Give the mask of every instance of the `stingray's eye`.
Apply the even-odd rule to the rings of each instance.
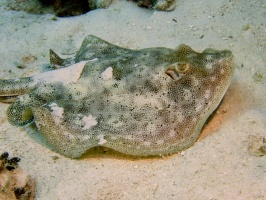
[[[175,66],[176,71],[181,73],[185,73],[189,68],[189,64],[187,63],[177,63]]]
[[[178,62],[177,63],[171,64],[167,69],[165,73],[171,77],[172,79],[177,80],[187,72],[189,68],[189,64],[188,63]]]

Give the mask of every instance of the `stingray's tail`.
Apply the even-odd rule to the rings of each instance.
[[[34,81],[32,77],[23,77],[25,78],[10,79],[4,80],[0,80],[0,101],[3,102],[8,103],[13,102],[16,98],[17,96],[22,95],[26,93],[28,93],[34,89],[38,83]]]

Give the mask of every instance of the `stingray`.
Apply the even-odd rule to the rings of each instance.
[[[200,53],[196,52],[186,45],[181,45],[174,49],[160,47],[135,50],[123,48],[109,43],[95,36],[89,35],[84,40],[80,48],[73,58],[62,59],[50,49],[50,62],[53,70],[28,77],[14,79],[0,80],[0,93],[2,101],[14,100],[7,110],[7,117],[10,123],[16,126],[24,126],[34,122],[38,130],[56,151],[68,157],[79,157],[90,148],[98,146],[106,147],[126,154],[140,156],[171,154],[188,148],[196,141],[206,120],[214,111],[221,101],[230,83],[233,73],[233,56],[230,50],[217,50],[209,48]]]

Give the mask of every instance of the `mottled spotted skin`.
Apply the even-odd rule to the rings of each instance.
[[[201,53],[196,52],[186,45],[180,45],[177,49],[155,48],[136,50],[125,49],[106,42],[94,36],[87,36],[80,49],[73,59],[62,60],[54,55],[51,64],[57,64],[56,69],[61,68],[60,63],[69,64],[89,60],[85,66],[78,81],[74,83],[65,84],[61,82],[55,82],[47,84],[42,82],[26,84],[27,88],[27,93],[9,107],[7,113],[8,119],[12,124],[22,126],[34,120],[40,132],[59,153],[71,157],[78,157],[91,147],[104,146],[126,154],[142,156],[166,154],[173,153],[184,149],[192,145],[198,137],[206,120],[219,104],[230,83],[233,72],[233,57],[230,51],[219,51],[212,49],[207,49]],[[3,80],[0,84],[2,96],[10,96],[10,94],[21,94],[24,86],[14,88],[14,84],[7,84]],[[109,73],[110,77],[105,75]]]

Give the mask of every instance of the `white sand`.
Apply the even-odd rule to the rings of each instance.
[[[210,122],[206,125],[200,138],[195,145],[181,153],[162,158],[138,159],[103,150],[89,152],[84,158],[76,160],[64,157],[54,152],[34,133],[28,129],[11,126],[8,122],[5,115],[8,104],[0,104],[0,151],[7,151],[13,156],[21,156],[20,166],[30,174],[37,181],[36,200],[49,200],[128,199],[250,199],[266,199],[266,157],[256,157],[249,155],[248,150],[249,135],[256,135],[266,136],[266,5],[264,0],[243,1],[235,0],[207,1],[179,0],[175,12],[160,12],[143,9],[130,2],[115,0],[107,10],[96,10],[81,16],[69,18],[60,18],[56,21],[51,20],[54,15],[34,15],[22,12],[4,10],[3,6],[7,0],[1,0],[0,5],[0,78],[11,78],[30,75],[40,72],[42,65],[49,62],[49,48],[60,54],[72,54],[76,52],[85,36],[89,34],[93,34],[115,44],[129,48],[140,48],[161,46],[174,48],[182,43],[191,45],[193,49],[201,51],[209,47],[232,50],[236,59],[236,69],[232,83],[220,107]],[[22,64],[25,56],[32,58],[37,58],[32,64],[27,64],[25,69],[16,69],[15,62]],[[52,156],[59,156],[56,160]]]

